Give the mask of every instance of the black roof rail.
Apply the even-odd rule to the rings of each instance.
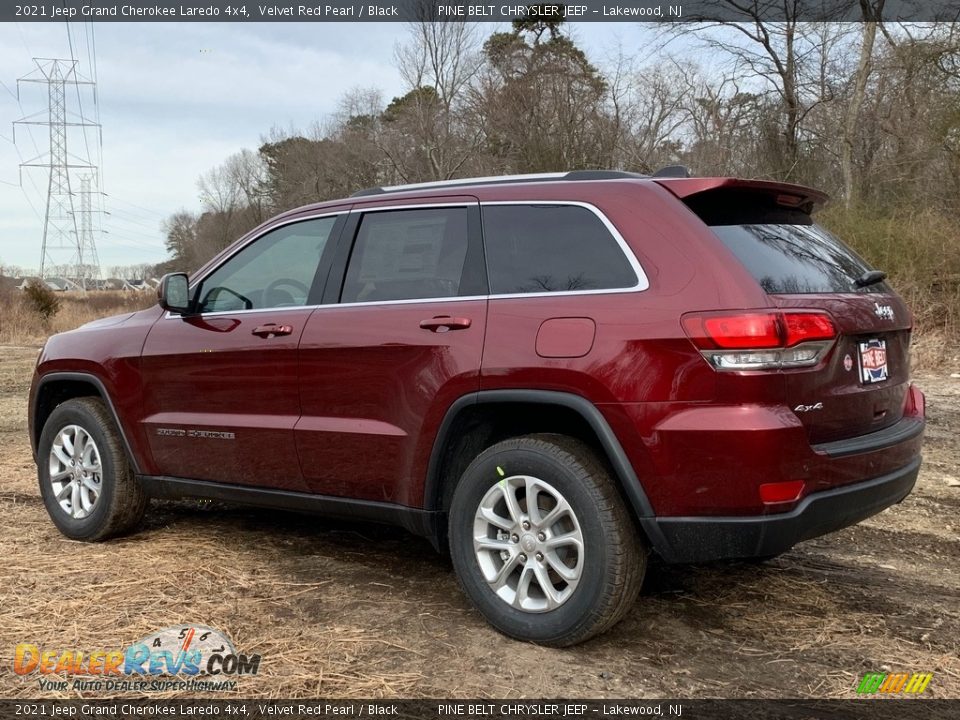
[[[434,181],[403,185],[368,188],[353,193],[350,197],[360,197],[412,190],[423,190],[447,187],[506,184],[553,181],[578,181],[645,178],[649,176],[633,172],[613,170],[578,170],[568,172],[465,178],[443,181]]]
[[[678,165],[669,165],[662,168],[653,173],[652,178],[689,178],[693,176],[690,170],[687,166],[676,164]]]

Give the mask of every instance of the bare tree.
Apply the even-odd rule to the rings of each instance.
[[[269,204],[269,198],[266,187],[266,165],[262,156],[245,148],[229,158],[223,168],[234,186],[238,189],[244,203],[251,213],[251,220],[257,224],[265,220],[270,209]]]
[[[717,0],[716,4],[734,19],[706,24],[679,25],[668,30],[675,35],[694,35],[738,77],[757,83],[757,92],[773,91],[778,99],[778,114],[775,137],[767,154],[774,162],[773,173],[785,179],[793,178],[798,174],[804,121],[808,113],[822,103],[831,101],[830,86],[824,82],[824,70],[830,66],[830,56],[837,48],[847,29],[840,24],[806,23],[800,21],[800,14],[804,9],[801,3],[787,1],[777,8],[783,10],[784,20],[774,23],[765,19],[770,9],[762,0]]]
[[[397,65],[408,89],[407,94],[394,100],[384,113],[377,137],[379,147],[404,181],[448,179],[458,174],[476,152],[482,136],[479,126],[471,123],[466,107],[467,92],[481,67],[477,26],[469,23],[435,22],[433,7],[426,4],[421,9],[422,19],[408,25],[409,41],[395,47]]]
[[[620,55],[608,77],[608,103],[610,110],[610,122],[615,131],[616,150],[610,153],[609,166],[651,172],[662,166],[678,160],[677,154],[682,144],[682,130],[690,123],[685,105],[687,75],[690,69],[674,62],[650,69],[636,69],[630,60]]]
[[[853,158],[855,139],[861,110],[866,93],[868,80],[873,66],[874,45],[885,0],[859,0],[863,19],[859,58],[855,73],[852,92],[845,109],[840,163],[843,180],[844,202],[848,208],[855,204],[857,197],[857,189],[854,173]]]

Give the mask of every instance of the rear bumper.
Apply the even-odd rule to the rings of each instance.
[[[869,480],[811,494],[804,497],[791,512],[771,515],[735,517],[662,517],[653,519],[660,542],[655,543],[657,551],[665,561],[673,563],[689,563],[728,559],[762,557],[782,553],[797,543],[847,527],[871,516],[904,499],[913,489],[920,467],[921,459],[918,455],[907,465],[897,470]]]

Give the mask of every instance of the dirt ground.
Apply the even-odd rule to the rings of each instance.
[[[917,381],[927,394],[929,419],[924,465],[916,490],[905,502],[860,525],[802,545],[777,560],[760,565],[734,563],[682,568],[652,567],[638,602],[625,621],[608,634],[573,649],[551,650],[510,640],[492,630],[459,592],[449,564],[421,540],[390,528],[198,503],[154,503],[139,534],[95,546],[66,540],[51,525],[40,499],[26,432],[26,397],[36,349],[0,347],[0,546],[5,556],[0,568],[0,697],[105,697],[105,693],[39,692],[35,675],[25,679],[11,672],[14,645],[30,641],[48,649],[116,649],[166,627],[192,622],[224,630],[241,652],[262,654],[260,674],[240,679],[237,694],[243,697],[594,697],[852,697],[858,678],[868,671],[934,672],[926,696],[960,698],[960,378],[922,376]]]

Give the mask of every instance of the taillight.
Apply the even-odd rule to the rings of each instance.
[[[688,315],[683,318],[684,328],[695,344],[704,349],[775,348],[781,345],[780,333],[775,315],[771,313],[749,313],[737,315]]]
[[[785,336],[785,345],[789,347],[813,340],[833,340],[836,336],[836,330],[832,320],[828,315],[821,313],[791,313],[782,314]]]
[[[682,316],[682,325],[688,336],[707,361],[718,370],[765,370],[816,365],[829,349],[838,335],[832,317],[825,313],[810,311],[749,311],[747,312],[692,313]]]

